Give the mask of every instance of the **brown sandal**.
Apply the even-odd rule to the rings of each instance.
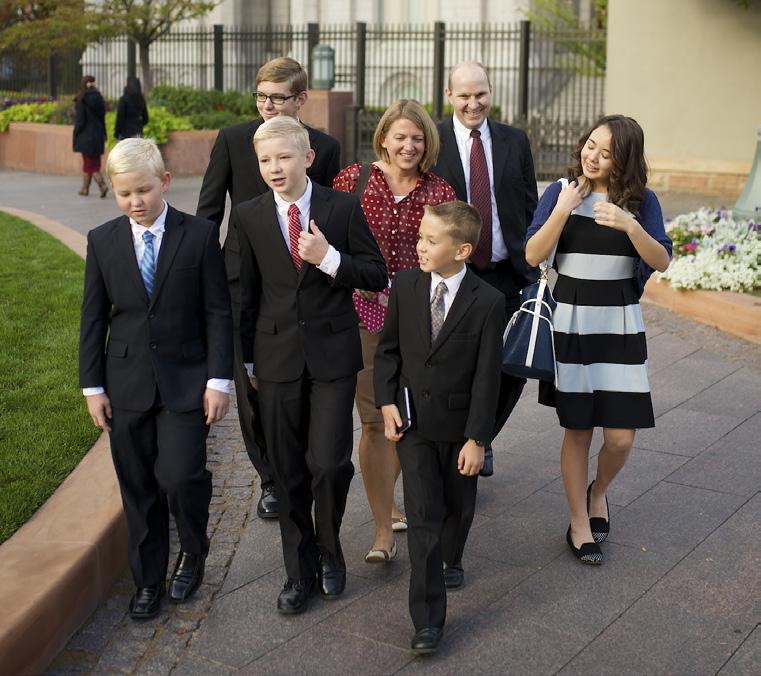
[[[391,548],[390,552],[383,549],[371,549],[365,557],[365,561],[369,563],[385,563],[389,562],[397,556],[397,548],[395,542]]]

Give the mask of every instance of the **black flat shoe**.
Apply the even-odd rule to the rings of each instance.
[[[484,464],[479,472],[479,476],[484,477],[488,477],[492,476],[494,471],[493,466],[493,450],[491,444],[487,444],[484,449]]]
[[[131,618],[135,620],[145,620],[150,619],[156,616],[160,610],[161,600],[165,592],[164,583],[141,588],[137,588],[135,593],[129,603],[129,613]]]
[[[199,586],[204,577],[205,565],[205,555],[180,552],[176,564],[175,568],[170,580],[169,591],[169,601],[176,603],[181,603],[189,599]]]
[[[601,550],[596,543],[583,543],[578,549],[574,546],[571,533],[571,526],[569,525],[566,535],[566,539],[569,546],[575,557],[583,563],[590,565],[600,565],[603,561],[603,555]]]
[[[431,628],[425,628],[417,632],[413,638],[411,644],[411,650],[418,654],[431,654],[436,652],[444,630],[441,628],[429,627]]]
[[[278,500],[274,492],[274,486],[271,484],[261,486],[261,495],[257,505],[257,513],[260,518],[265,519],[277,519],[279,516],[279,505]]]
[[[318,579],[320,592],[325,599],[330,600],[336,599],[343,593],[346,583],[346,572],[345,563],[327,552],[321,551],[319,561]]]
[[[314,590],[315,586],[315,578],[305,578],[296,580],[288,579],[278,597],[277,602],[277,610],[283,614],[296,614],[304,612],[307,607],[309,598]]]
[[[464,584],[464,571],[461,566],[448,566],[444,563],[444,581],[446,589],[450,590],[454,590],[462,588]]]
[[[610,513],[607,496],[607,493],[605,497],[606,503],[606,509],[608,512],[608,518],[607,520],[601,517],[590,517],[589,522],[593,537],[595,543],[600,543],[605,541],[609,535],[610,525]],[[587,491],[587,509],[589,512],[591,490],[594,483],[594,481],[589,484]]]

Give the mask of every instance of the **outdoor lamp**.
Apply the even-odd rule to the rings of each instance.
[[[312,59],[311,88],[319,90],[329,90],[333,88],[335,84],[335,52],[333,48],[325,44],[317,44],[312,51]]]
[[[753,165],[747,182],[741,195],[737,201],[733,209],[733,216],[750,219],[757,221],[761,220],[761,126],[757,132],[758,136],[755,155]]]

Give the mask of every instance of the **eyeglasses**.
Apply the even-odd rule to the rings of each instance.
[[[258,103],[265,103],[269,99],[272,104],[276,106],[280,106],[290,99],[296,98],[299,94],[294,94],[289,96],[285,96],[281,94],[276,94],[268,95],[262,92],[253,92],[254,97]]]

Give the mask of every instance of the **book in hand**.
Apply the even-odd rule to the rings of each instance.
[[[414,423],[414,409],[411,394],[408,387],[404,386],[400,392],[400,399],[398,407],[402,421],[402,425],[397,430],[398,433],[403,433],[411,429]]]

